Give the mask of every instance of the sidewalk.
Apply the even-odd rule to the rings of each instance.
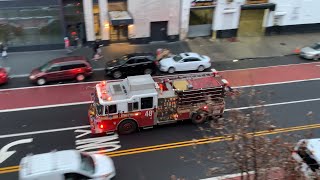
[[[105,62],[121,56],[127,53],[138,52],[156,52],[156,49],[161,48],[168,48],[174,53],[190,51],[196,52],[207,55],[214,61],[225,61],[237,59],[243,59],[260,57],[281,56],[292,54],[295,49],[320,41],[320,33],[310,33],[306,34],[283,35],[259,37],[239,37],[236,42],[233,42],[228,39],[219,39],[214,41],[209,38],[202,38],[202,37],[191,39],[184,41],[168,43],[162,42],[139,45],[133,45],[125,43],[117,44],[112,44],[103,48],[103,54],[104,58],[97,61],[93,61],[93,68],[96,70],[100,70],[104,68]],[[10,76],[12,77],[27,76],[33,68],[37,67],[52,59],[65,56],[76,55],[83,55],[90,59],[92,58],[93,52],[91,48],[85,47],[75,51],[74,53],[68,55],[64,49],[59,50],[24,52],[8,53],[8,59],[0,59],[0,65],[6,67],[10,67]]]

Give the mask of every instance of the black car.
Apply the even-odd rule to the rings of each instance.
[[[117,79],[125,76],[132,75],[151,74],[156,72],[158,68],[158,62],[155,55],[151,53],[131,53],[133,54],[128,54],[120,58],[112,60],[111,62],[107,62],[105,68],[106,74],[111,76]]]

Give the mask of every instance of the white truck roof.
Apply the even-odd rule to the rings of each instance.
[[[152,75],[139,75],[137,76],[128,76],[127,78],[120,81],[112,82],[105,82],[106,86],[101,86],[100,83],[96,85],[97,93],[99,99],[99,103],[103,105],[114,104],[114,101],[120,102],[121,101],[126,101],[135,96],[137,97],[149,94],[157,94],[157,92],[155,82],[151,76]],[[110,100],[101,98],[104,90],[109,98],[110,96]]]
[[[40,174],[45,174],[55,172],[57,171],[62,172],[77,172],[80,167],[80,160],[81,160],[79,151],[73,150],[64,150],[66,151],[61,151],[45,153],[41,154],[34,155],[30,155],[23,158],[22,159],[20,163],[20,179],[28,179],[28,177],[31,177],[36,176]]]

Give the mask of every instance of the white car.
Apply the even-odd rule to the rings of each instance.
[[[173,73],[177,71],[187,71],[194,70],[203,71],[206,69],[211,67],[211,64],[210,59],[208,56],[200,55],[197,53],[189,52],[185,52],[187,53],[181,53],[178,55],[171,56],[163,59],[159,61],[160,66],[160,70],[164,72]]]
[[[300,140],[294,148],[294,152],[292,153],[292,157],[298,162],[300,166],[299,168],[304,174],[307,179],[317,179],[314,177],[320,177],[320,138],[317,138],[313,139],[304,139]]]
[[[112,159],[105,155],[101,154],[89,154],[77,151],[78,150],[66,150],[60,151],[47,153],[28,156],[22,158],[20,163],[19,180],[38,180],[42,179],[47,180],[63,180],[82,179],[105,180],[109,180],[115,176],[115,170],[114,165]]]

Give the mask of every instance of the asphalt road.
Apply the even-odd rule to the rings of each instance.
[[[9,150],[16,150],[15,154],[1,164],[0,168],[4,167],[17,165],[21,158],[27,154],[31,153],[35,153],[47,152],[55,149],[59,150],[68,149],[79,147],[75,141],[91,138],[89,135],[78,137],[82,133],[77,128],[55,132],[46,132],[30,135],[20,135],[14,133],[23,133],[36,131],[87,125],[86,116],[87,105],[84,105],[53,108],[3,113],[1,115],[1,134],[0,143],[1,147],[11,142],[18,140],[32,138],[33,142],[13,147]],[[170,179],[170,175],[175,175],[189,179],[197,179],[206,177],[207,168],[218,166],[217,162],[211,162],[200,156],[204,154],[208,148],[221,146],[215,143],[211,145],[199,145],[196,149],[192,146],[177,148],[179,147],[150,152],[131,154],[123,154],[113,158],[118,172],[117,179]],[[212,131],[207,132],[189,122],[185,122],[143,131],[127,136],[122,136],[109,141],[121,146],[118,150],[125,150],[134,148],[145,147],[170,143],[188,141],[194,139],[199,139],[205,136],[216,136]],[[271,119],[273,119],[279,127],[288,127],[319,123],[320,115],[317,110],[320,105],[320,100],[313,100],[315,101],[270,106],[265,107]],[[318,98],[319,86],[320,81],[310,81],[306,82],[256,87],[255,90],[259,92],[259,99],[265,100],[265,104],[272,104]],[[255,105],[255,97],[251,102],[247,92],[252,91],[252,88],[245,88],[239,100],[235,101],[228,99],[228,108],[234,108],[245,107]],[[17,173],[0,174],[1,179],[16,179]],[[313,129],[313,133],[315,137],[320,137],[320,132],[318,129]],[[314,112],[312,118],[305,116],[310,111]],[[4,137],[3,135],[10,135],[11,133],[15,137]],[[197,158],[202,158],[200,164],[197,163]],[[248,109],[243,112],[249,112],[253,109]],[[99,149],[93,147],[90,151]],[[229,113],[227,111],[225,117],[228,117]],[[206,128],[208,126],[204,125],[202,127]]]
[[[293,64],[308,63],[313,62],[313,61],[302,59],[298,56],[294,55],[288,55],[290,56],[275,57],[271,57],[252,59],[248,59],[237,61],[238,62],[228,61],[212,62],[212,68],[214,68],[218,70],[219,71],[225,70],[242,69],[250,68],[263,67],[279,65]],[[10,79],[9,83],[0,86],[0,89],[17,88],[22,87],[26,87],[35,86],[34,84],[30,83],[28,77],[16,77],[18,78],[14,78]],[[93,81],[108,80],[113,78],[106,76],[103,70],[97,70],[99,71],[95,71],[92,77],[86,80],[87,81]],[[77,81],[64,81],[62,82],[54,82],[49,84],[65,84],[74,83]],[[158,72],[157,75],[165,75],[165,73],[162,73]],[[208,68],[207,71],[211,71]]]
[[[210,161],[204,157],[212,152],[212,148],[216,148],[216,153],[223,154],[223,143],[206,143],[202,145],[192,146],[193,142],[187,142],[194,139],[202,139],[207,136],[216,137],[215,133],[209,129],[207,124],[196,126],[187,121],[175,124],[160,126],[149,130],[145,130],[126,136],[119,136],[91,137],[88,133],[87,105],[74,105],[69,106],[1,113],[0,120],[0,148],[12,142],[19,140],[31,140],[33,142],[17,145],[9,149],[17,151],[0,165],[0,179],[17,179],[17,172],[1,174],[2,168],[16,166],[22,157],[30,153],[41,153],[50,151],[55,149],[59,150],[76,148],[88,151],[104,150],[112,156],[117,170],[117,179],[162,179],[170,179],[171,175],[188,179],[197,179],[206,178],[209,168],[221,166],[219,163]],[[274,120],[277,127],[286,128],[291,132],[291,127],[320,123],[320,114],[318,110],[320,106],[319,91],[320,93],[320,80],[310,81],[245,88],[241,89],[241,95],[235,99],[227,98],[227,109],[236,108],[244,108],[243,113],[250,113],[258,103],[262,100],[270,119]],[[215,65],[218,70],[225,70],[277,65],[305,63],[304,61],[295,57],[285,56],[286,57],[254,60],[245,60],[237,62],[223,62]],[[320,136],[319,126],[309,126],[307,131],[300,127],[300,131],[292,131],[294,135],[290,140],[294,141],[300,139],[299,135],[312,131],[315,138]],[[8,86],[16,87],[23,86],[23,78],[16,78],[21,84],[12,81]],[[86,150],[78,143],[84,140],[93,140]],[[113,145],[102,148],[97,148],[97,144],[109,142]],[[225,117],[229,117],[229,111],[226,111]],[[144,150],[131,150],[134,148],[141,148]],[[100,77],[95,77],[91,80],[98,80]],[[311,116],[306,116],[309,112],[313,112]],[[249,94],[255,91],[255,95]],[[177,142],[177,144],[167,144]]]

